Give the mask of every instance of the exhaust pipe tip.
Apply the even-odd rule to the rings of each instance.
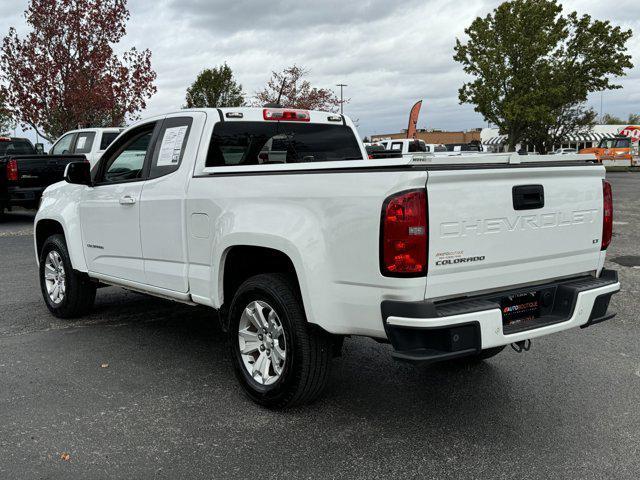
[[[523,353],[521,352],[529,351],[532,343],[531,340],[524,340],[516,342],[515,342],[511,344],[511,348],[518,353]]]

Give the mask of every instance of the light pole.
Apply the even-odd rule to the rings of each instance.
[[[338,84],[336,85],[340,87],[340,113],[343,114],[343,106],[344,102],[343,97],[343,87],[349,86],[346,84]]]

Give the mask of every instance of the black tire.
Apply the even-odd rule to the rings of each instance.
[[[73,270],[64,236],[60,234],[56,234],[47,238],[40,253],[40,259],[39,274],[41,290],[45,303],[52,314],[60,318],[72,318],[84,315],[90,311],[95,301],[96,287],[85,274]],[[56,251],[61,259],[64,267],[65,287],[64,298],[57,304],[50,298],[45,280],[45,263],[50,252]]]
[[[295,283],[289,276],[282,274],[262,274],[250,278],[241,285],[234,296],[229,313],[229,331],[228,335],[230,354],[236,376],[249,398],[261,405],[271,408],[284,408],[311,402],[321,394],[328,380],[333,349],[332,335],[307,322],[301,300]],[[282,325],[286,342],[286,356],[280,377],[271,385],[262,385],[248,371],[242,358],[238,336],[240,320],[245,308],[254,301],[262,301],[271,306],[278,316]]]

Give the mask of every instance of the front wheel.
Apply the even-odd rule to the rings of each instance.
[[[250,278],[242,284],[235,295],[230,308],[229,337],[230,353],[236,375],[247,395],[254,401],[267,407],[283,408],[310,402],[319,396],[327,382],[334,344],[330,335],[307,322],[295,284],[290,277],[282,274],[262,274]]]
[[[84,275],[73,270],[64,236],[58,234],[50,237],[46,240],[41,251],[39,272],[41,289],[46,305],[52,314],[61,318],[71,318],[83,315],[89,311],[93,305],[96,293],[96,286]]]

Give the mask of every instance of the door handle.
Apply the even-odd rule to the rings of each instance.
[[[512,187],[513,206],[514,210],[521,210],[540,209],[544,207],[544,189],[542,185],[521,185]]]
[[[136,203],[136,199],[133,197],[129,195],[125,195],[119,199],[119,203],[122,205],[132,205]]]

